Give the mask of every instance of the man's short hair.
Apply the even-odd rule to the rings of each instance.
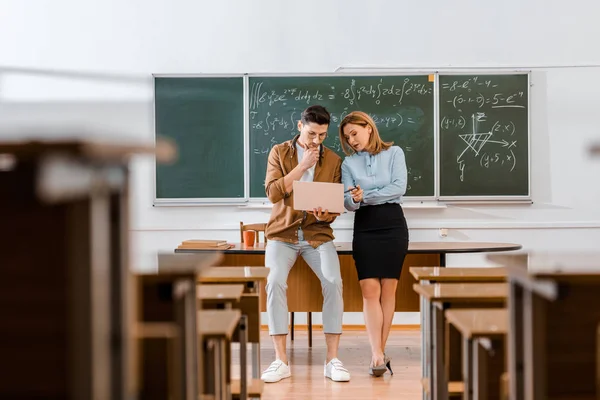
[[[301,117],[301,121],[303,124],[314,123],[321,125],[330,125],[330,114],[326,108],[322,106],[318,105],[314,105],[309,107],[303,111]]]

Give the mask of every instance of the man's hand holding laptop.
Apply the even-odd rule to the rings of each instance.
[[[313,211],[308,211],[306,212],[315,216],[315,217],[318,221],[327,220],[332,216],[336,216],[336,217],[340,215],[339,213],[329,213],[327,209],[323,211],[321,207],[313,209]]]

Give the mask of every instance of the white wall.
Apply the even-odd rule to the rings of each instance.
[[[600,68],[577,68],[584,65],[600,64],[600,51],[594,39],[600,37],[599,3],[595,1],[513,0],[491,3],[478,0],[409,2],[372,0],[370,7],[358,0],[288,2],[273,0],[252,1],[241,0],[203,1],[147,0],[143,1],[7,0],[0,1],[0,123],[88,124],[112,131],[126,131],[126,137],[152,139],[151,73],[314,72],[331,72],[340,67],[523,67],[532,69],[532,183],[533,205],[450,207],[446,209],[406,211],[412,241],[439,240],[437,228],[451,228],[447,240],[504,241],[521,243],[527,249],[586,250],[600,242],[600,160],[590,160],[585,149],[590,140],[600,140],[597,116],[600,109]],[[247,210],[234,207],[153,208],[152,162],[141,158],[133,164],[132,217],[133,260],[136,269],[153,268],[152,254],[156,249],[170,251],[182,240],[190,238],[221,238],[238,241],[238,222],[265,221],[269,210]],[[351,240],[351,215],[343,215],[334,225],[337,240]],[[448,256],[449,265],[477,265],[486,262],[481,254]],[[397,322],[416,322],[415,314],[398,314]],[[360,314],[347,314],[346,323],[362,323]]]

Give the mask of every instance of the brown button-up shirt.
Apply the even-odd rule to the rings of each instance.
[[[265,184],[267,196],[273,205],[271,216],[266,228],[266,237],[270,240],[278,240],[293,243],[298,243],[298,227],[302,229],[305,239],[315,248],[324,243],[334,239],[333,231],[330,225],[335,219],[333,215],[326,221],[319,221],[311,214],[301,211],[295,210],[293,206],[293,196],[286,192],[283,178],[298,165],[298,156],[296,148],[297,136],[295,138],[274,146],[269,153]],[[315,166],[314,177],[314,182],[322,182],[341,183],[341,158],[333,151],[321,145],[322,149],[319,160]]]

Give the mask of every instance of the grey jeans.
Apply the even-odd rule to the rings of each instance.
[[[300,240],[298,244],[269,240],[266,247],[265,256],[265,266],[270,268],[266,286],[267,302],[267,310],[270,335],[288,334],[287,278],[290,271],[299,255],[301,255],[319,279],[321,283],[324,301],[322,310],[323,316],[323,327],[324,333],[341,334],[342,330],[343,304],[343,291],[339,259],[333,242],[326,242],[315,249],[308,242]],[[313,295],[312,293],[303,293],[307,297]]]

